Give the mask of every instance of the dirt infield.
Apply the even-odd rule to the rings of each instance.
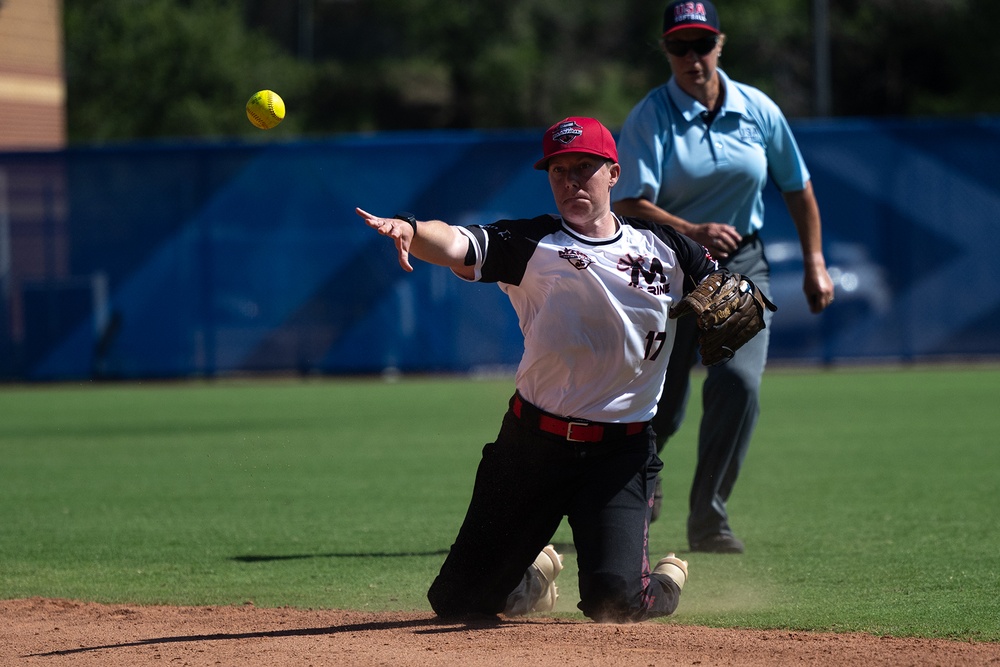
[[[603,667],[670,665],[934,665],[939,666],[1000,665],[1000,644],[883,638],[854,634],[725,630],[660,623],[605,625],[543,617],[459,625],[441,623],[428,613],[382,613],[242,607],[154,607],[110,605],[35,598],[0,602],[0,665],[133,667],[139,665],[192,666],[262,665],[271,667],[380,666],[550,666],[599,665]]]

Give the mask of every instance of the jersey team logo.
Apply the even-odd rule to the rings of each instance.
[[[587,269],[593,262],[591,258],[585,254],[577,250],[568,248],[565,248],[559,252],[559,257],[568,260],[573,266],[579,270]]]
[[[574,121],[565,121],[560,123],[552,135],[552,140],[564,144],[568,144],[583,134],[583,127]]]
[[[634,257],[630,253],[618,260],[617,269],[630,274],[629,286],[642,289],[652,295],[661,295],[669,293],[670,285],[666,277],[661,260],[655,257],[649,259],[644,256]]]

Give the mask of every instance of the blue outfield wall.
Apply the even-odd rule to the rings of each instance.
[[[356,135],[304,142],[253,144],[134,145],[53,152],[0,154],[0,377],[19,380],[212,376],[261,372],[333,373],[462,372],[515,366],[522,339],[508,302],[497,286],[465,284],[443,269],[417,262],[411,275],[399,269],[392,244],[368,230],[354,212],[355,205],[386,216],[401,210],[461,225],[553,211],[546,175],[531,168],[540,150],[540,130],[498,132],[475,131]],[[812,174],[823,215],[828,261],[837,283],[837,301],[823,316],[809,315],[801,291],[801,262],[794,228],[775,189],[767,191],[765,239],[772,262],[774,297],[779,306],[772,330],[772,360],[812,363],[990,357],[1000,355],[1000,298],[994,253],[1000,242],[1000,118],[961,121],[883,122],[855,120],[799,123],[793,125]]]

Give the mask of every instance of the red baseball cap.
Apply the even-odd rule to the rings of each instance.
[[[569,117],[550,127],[545,133],[542,144],[544,157],[535,163],[534,169],[547,170],[548,162],[554,156],[566,153],[587,153],[618,162],[618,156],[615,142],[609,130],[596,119],[584,117]]]

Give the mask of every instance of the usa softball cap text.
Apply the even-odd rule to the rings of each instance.
[[[717,12],[715,7],[710,1],[706,0],[702,2],[672,2],[665,8],[662,37],[682,28],[700,28],[716,33],[720,33],[720,26]]]

